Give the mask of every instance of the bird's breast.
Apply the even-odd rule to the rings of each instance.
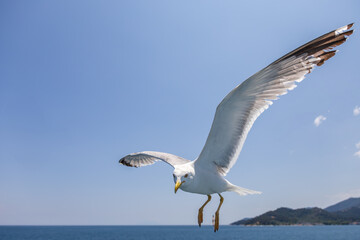
[[[226,180],[221,176],[220,175],[207,172],[196,172],[198,173],[194,176],[193,181],[180,187],[183,191],[194,193],[202,194],[206,195],[210,194],[219,193],[226,191],[227,187]]]

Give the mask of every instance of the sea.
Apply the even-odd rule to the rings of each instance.
[[[179,240],[200,239],[208,240],[215,239],[264,240],[360,240],[360,225],[345,225],[343,226],[251,226],[221,226],[218,232],[214,233],[212,226],[203,226],[200,228],[197,226],[0,226],[0,240],[123,240],[127,239],[132,240]]]

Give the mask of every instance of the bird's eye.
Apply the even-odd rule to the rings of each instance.
[[[187,178],[188,176],[188,174],[185,174],[184,177]]]

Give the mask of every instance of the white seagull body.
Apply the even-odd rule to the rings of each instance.
[[[119,162],[124,165],[134,167],[140,167],[152,164],[156,161],[161,160],[171,165],[174,169],[175,194],[179,187],[182,191],[207,195],[208,199],[199,210],[198,223],[201,227],[203,207],[211,200],[211,194],[217,193],[220,197],[220,204],[215,214],[214,232],[219,229],[219,210],[224,198],[219,194],[226,191],[232,191],[242,195],[261,193],[259,192],[239,187],[232,184],[224,178],[230,169],[235,163],[239,155],[248,133],[257,117],[271,105],[273,100],[295,88],[297,83],[302,81],[307,73],[310,73],[315,66],[320,66],[327,60],[335,55],[333,48],[345,42],[348,36],[352,34],[354,30],[349,30],[353,24],[349,24],[315,39],[280,58],[252,76],[233,89],[221,102],[217,108],[210,132],[205,145],[197,159],[192,161],[167,153],[148,151],[133,153],[121,158]]]

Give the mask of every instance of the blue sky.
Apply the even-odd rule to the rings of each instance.
[[[173,191],[172,168],[162,163],[137,169],[120,166],[117,161],[128,153],[145,150],[165,151],[193,160],[200,153],[210,128],[216,106],[229,91],[248,77],[286,53],[314,38],[351,22],[360,23],[360,1],[303,1],[299,2],[279,1],[11,1],[4,0],[0,5],[0,224],[100,224],[196,224],[197,210],[206,200],[205,196]],[[312,73],[293,91],[282,97],[258,118],[249,134],[239,159],[227,177],[233,184],[264,192],[260,195],[241,197],[233,193],[224,193],[225,200],[221,213],[221,223],[226,224],[244,217],[251,217],[282,206],[295,208],[313,206],[325,207],[350,196],[360,197],[360,157],[355,155],[360,148],[355,145],[360,142],[360,117],[354,110],[360,103],[359,55],[360,39],[356,30],[348,42],[339,47],[340,53]],[[218,198],[214,196],[213,201],[205,208],[204,223],[209,224],[218,204]],[[317,128],[313,122],[320,114],[326,118]]]

